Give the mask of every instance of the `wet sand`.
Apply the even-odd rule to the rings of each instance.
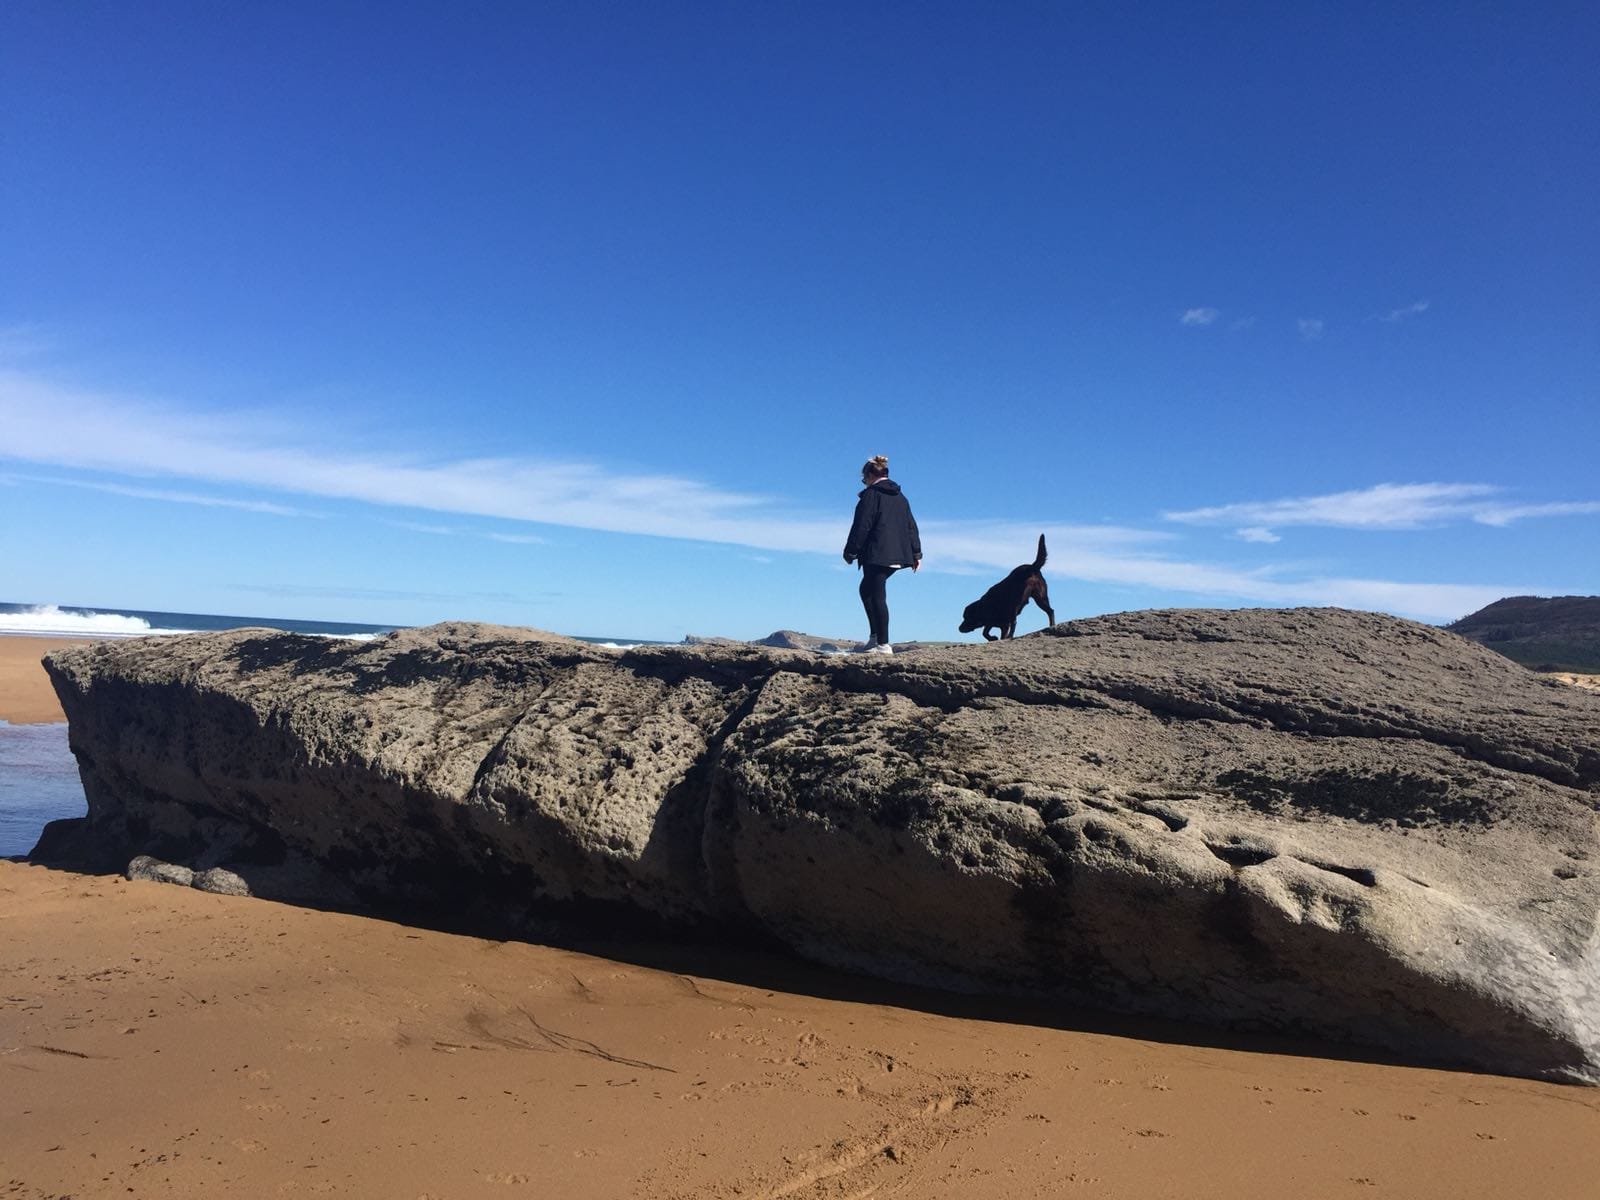
[[[608,943],[559,948],[446,933],[373,919],[0,861],[0,1197],[332,1196],[444,1200],[462,1197],[659,1198],[1094,1198],[1473,1197],[1593,1198],[1600,1179],[1600,1090],[1376,1062],[1323,1044],[1226,1037],[1201,1029],[896,988],[744,952]],[[25,706],[46,640],[0,637],[0,715],[39,711]]]

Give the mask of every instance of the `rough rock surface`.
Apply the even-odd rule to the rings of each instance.
[[[762,638],[749,641],[725,637],[689,635],[684,638],[682,644],[686,646],[730,646],[753,645],[784,649],[808,650],[823,653],[849,653],[864,648],[865,642],[859,639],[833,638],[815,635],[789,630],[778,630]]]
[[[124,873],[127,880],[167,883],[185,887],[193,886],[195,871],[190,867],[160,861],[148,855],[142,854],[131,859]]]
[[[145,854],[139,854],[129,861],[124,873],[127,880],[168,883],[218,894],[247,897],[253,894],[241,875],[221,867],[213,867],[198,871],[188,866],[166,862]]]
[[[334,904],[490,905],[513,917],[551,903],[648,914],[670,925],[748,930],[828,964],[945,987],[1034,994],[1226,1025],[1313,1032],[1423,1058],[1554,1079],[1600,1082],[1600,980],[1596,806],[1600,798],[1600,697],[1545,681],[1455,634],[1374,614],[1323,610],[1150,611],[1071,622],[1014,641],[926,649],[893,657],[838,657],[742,644],[605,649],[527,630],[444,624],[357,644],[251,630],[90,645],[48,658],[90,801],[84,823],[50,827],[35,854],[120,865],[136,854],[235,872],[255,894]]]

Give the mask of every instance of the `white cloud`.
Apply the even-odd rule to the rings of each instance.
[[[1409,305],[1391,310],[1386,314],[1379,317],[1380,320],[1391,323],[1395,323],[1426,312],[1430,306],[1430,300],[1421,300]]]
[[[292,517],[317,516],[304,510],[268,501],[241,499],[102,481],[16,474],[5,476],[4,483],[24,482],[97,491],[131,498],[212,507],[219,507],[270,515]],[[0,453],[4,452],[4,443],[0,443]]]
[[[1215,322],[1220,316],[1219,310],[1211,307],[1198,307],[1186,310],[1180,317],[1180,323],[1187,326],[1206,326]]]
[[[1472,502],[1499,490],[1484,484],[1382,484],[1366,489],[1317,496],[1237,503],[1162,514],[1167,520],[1202,525],[1222,524],[1270,530],[1286,526],[1327,526],[1375,529],[1412,529],[1447,518],[1464,515]]]
[[[1274,533],[1269,529],[1261,527],[1249,527],[1238,529],[1233,536],[1240,540],[1247,542],[1269,544],[1281,541],[1280,536]]]
[[[178,412],[124,399],[69,389],[17,372],[0,369],[0,457],[137,476],[168,476],[379,504],[626,532],[761,544],[771,501],[668,475],[617,475],[596,464],[507,457],[449,460],[328,451],[296,444],[280,433],[263,434],[261,422]],[[785,549],[815,549],[826,528],[828,545],[836,540],[833,521],[809,526],[787,522]]]
[[[406,531],[433,536],[458,537],[471,537],[511,544],[530,545],[548,545],[548,539],[535,534],[471,530],[443,524],[405,520],[385,520],[384,524]]]
[[[1237,503],[1162,514],[1167,520],[1196,525],[1230,525],[1239,527],[1239,537],[1253,531],[1257,535],[1288,526],[1315,526],[1377,530],[1420,529],[1462,519],[1502,527],[1524,518],[1591,514],[1600,511],[1600,501],[1513,504],[1496,498],[1504,490],[1493,485],[1431,483],[1383,484],[1363,489],[1317,496]],[[1258,535],[1246,540],[1266,540]]]
[[[674,476],[609,472],[598,464],[509,457],[461,460],[390,456],[310,446],[259,421],[189,413],[77,390],[0,367],[0,457],[71,469],[113,472],[138,478],[171,478],[409,509],[745,546],[761,551],[818,552],[836,560],[845,530],[839,513],[817,516],[785,509],[771,498],[719,490],[715,486]],[[1104,524],[1078,525],[1047,521],[1001,522],[923,520],[928,570],[991,575],[1033,558],[1038,535],[1047,534],[1052,569],[1070,578],[1224,601],[1272,604],[1337,604],[1382,609],[1428,620],[1454,618],[1506,595],[1542,590],[1527,584],[1416,584],[1332,577],[1289,579],[1277,568],[1243,569],[1170,557],[1172,533]],[[1250,540],[1266,540],[1275,524],[1356,524],[1369,528],[1404,527],[1451,512],[1510,521],[1533,513],[1485,498],[1496,490],[1479,485],[1391,485],[1333,496],[1166,513],[1175,522],[1230,524]],[[96,484],[178,497],[193,495],[136,484]],[[447,527],[413,523],[422,532],[447,531]]]
[[[1522,582],[1478,584],[1416,583],[1325,575],[1290,579],[1275,565],[1249,569],[1168,557],[1159,552],[1169,545],[1142,531],[1094,527],[1046,525],[1049,571],[1072,580],[1204,597],[1210,603],[1246,602],[1267,605],[1337,606],[1390,612],[1426,621],[1450,621],[1508,595],[1539,593],[1550,589]],[[924,546],[937,548],[937,556],[927,560],[924,569],[954,570],[964,574],[993,574],[1032,559],[1040,525],[927,522],[923,524]]]
[[[1558,502],[1528,505],[1492,504],[1484,505],[1472,512],[1472,519],[1483,524],[1499,527],[1504,527],[1524,518],[1581,515],[1600,513],[1600,502],[1594,501],[1577,502]]]
[[[1316,340],[1321,338],[1325,330],[1325,322],[1319,318],[1299,318],[1298,327],[1301,337],[1307,340]]]
[[[1172,540],[1172,535],[1163,532],[1104,525],[1075,525],[1056,522],[1012,522],[925,520],[919,522],[925,547],[931,547],[927,566],[963,574],[1005,570],[1034,559],[1040,533],[1046,536],[1049,561],[1093,561],[1104,564],[1136,555],[1139,559]]]
[[[449,526],[430,523],[410,521],[386,521],[385,524],[409,532],[419,533],[432,536],[453,536],[458,532]]]
[[[1200,596],[1228,602],[1243,601],[1274,606],[1285,605],[1334,606],[1385,611],[1427,621],[1453,620],[1508,595],[1536,593],[1542,589],[1518,583],[1483,584],[1415,583],[1332,576],[1283,579],[1275,569],[1243,570],[1219,565],[1150,557],[1107,555],[1078,551],[1050,558],[1057,571],[1072,578],[1107,584],[1144,587]]]

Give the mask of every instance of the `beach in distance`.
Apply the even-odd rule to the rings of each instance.
[[[0,1196],[332,1195],[358,1197],[974,1197],[1591,1197],[1600,1174],[1600,1090],[1379,1061],[1320,1043],[1265,1039],[1033,1004],[966,998],[852,978],[750,951],[556,938],[560,946],[507,941],[9,861],[0,863],[0,911],[8,973],[0,999]],[[54,639],[0,637],[0,719],[60,720],[38,661]]]
[[[62,722],[65,718],[42,664],[42,657],[51,650],[92,640],[83,638],[54,638],[27,636],[0,636],[0,720],[15,724]]]

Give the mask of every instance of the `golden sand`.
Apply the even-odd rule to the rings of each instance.
[[[536,1197],[566,1200],[892,1197],[967,1200],[1067,1197],[1216,1200],[1389,1196],[1415,1200],[1520,1197],[1589,1200],[1600,1181],[1600,1090],[1351,1059],[1329,1045],[1221,1037],[1205,1030],[899,989],[748,954],[607,945],[584,952],[435,932],[372,919],[0,861],[0,1197],[340,1196],[393,1200]],[[0,638],[0,713],[11,719],[60,717],[41,697],[43,639]]]
[[[72,639],[0,635],[0,719],[13,723],[61,722],[65,719],[40,660],[52,649],[82,643],[90,639]]]

